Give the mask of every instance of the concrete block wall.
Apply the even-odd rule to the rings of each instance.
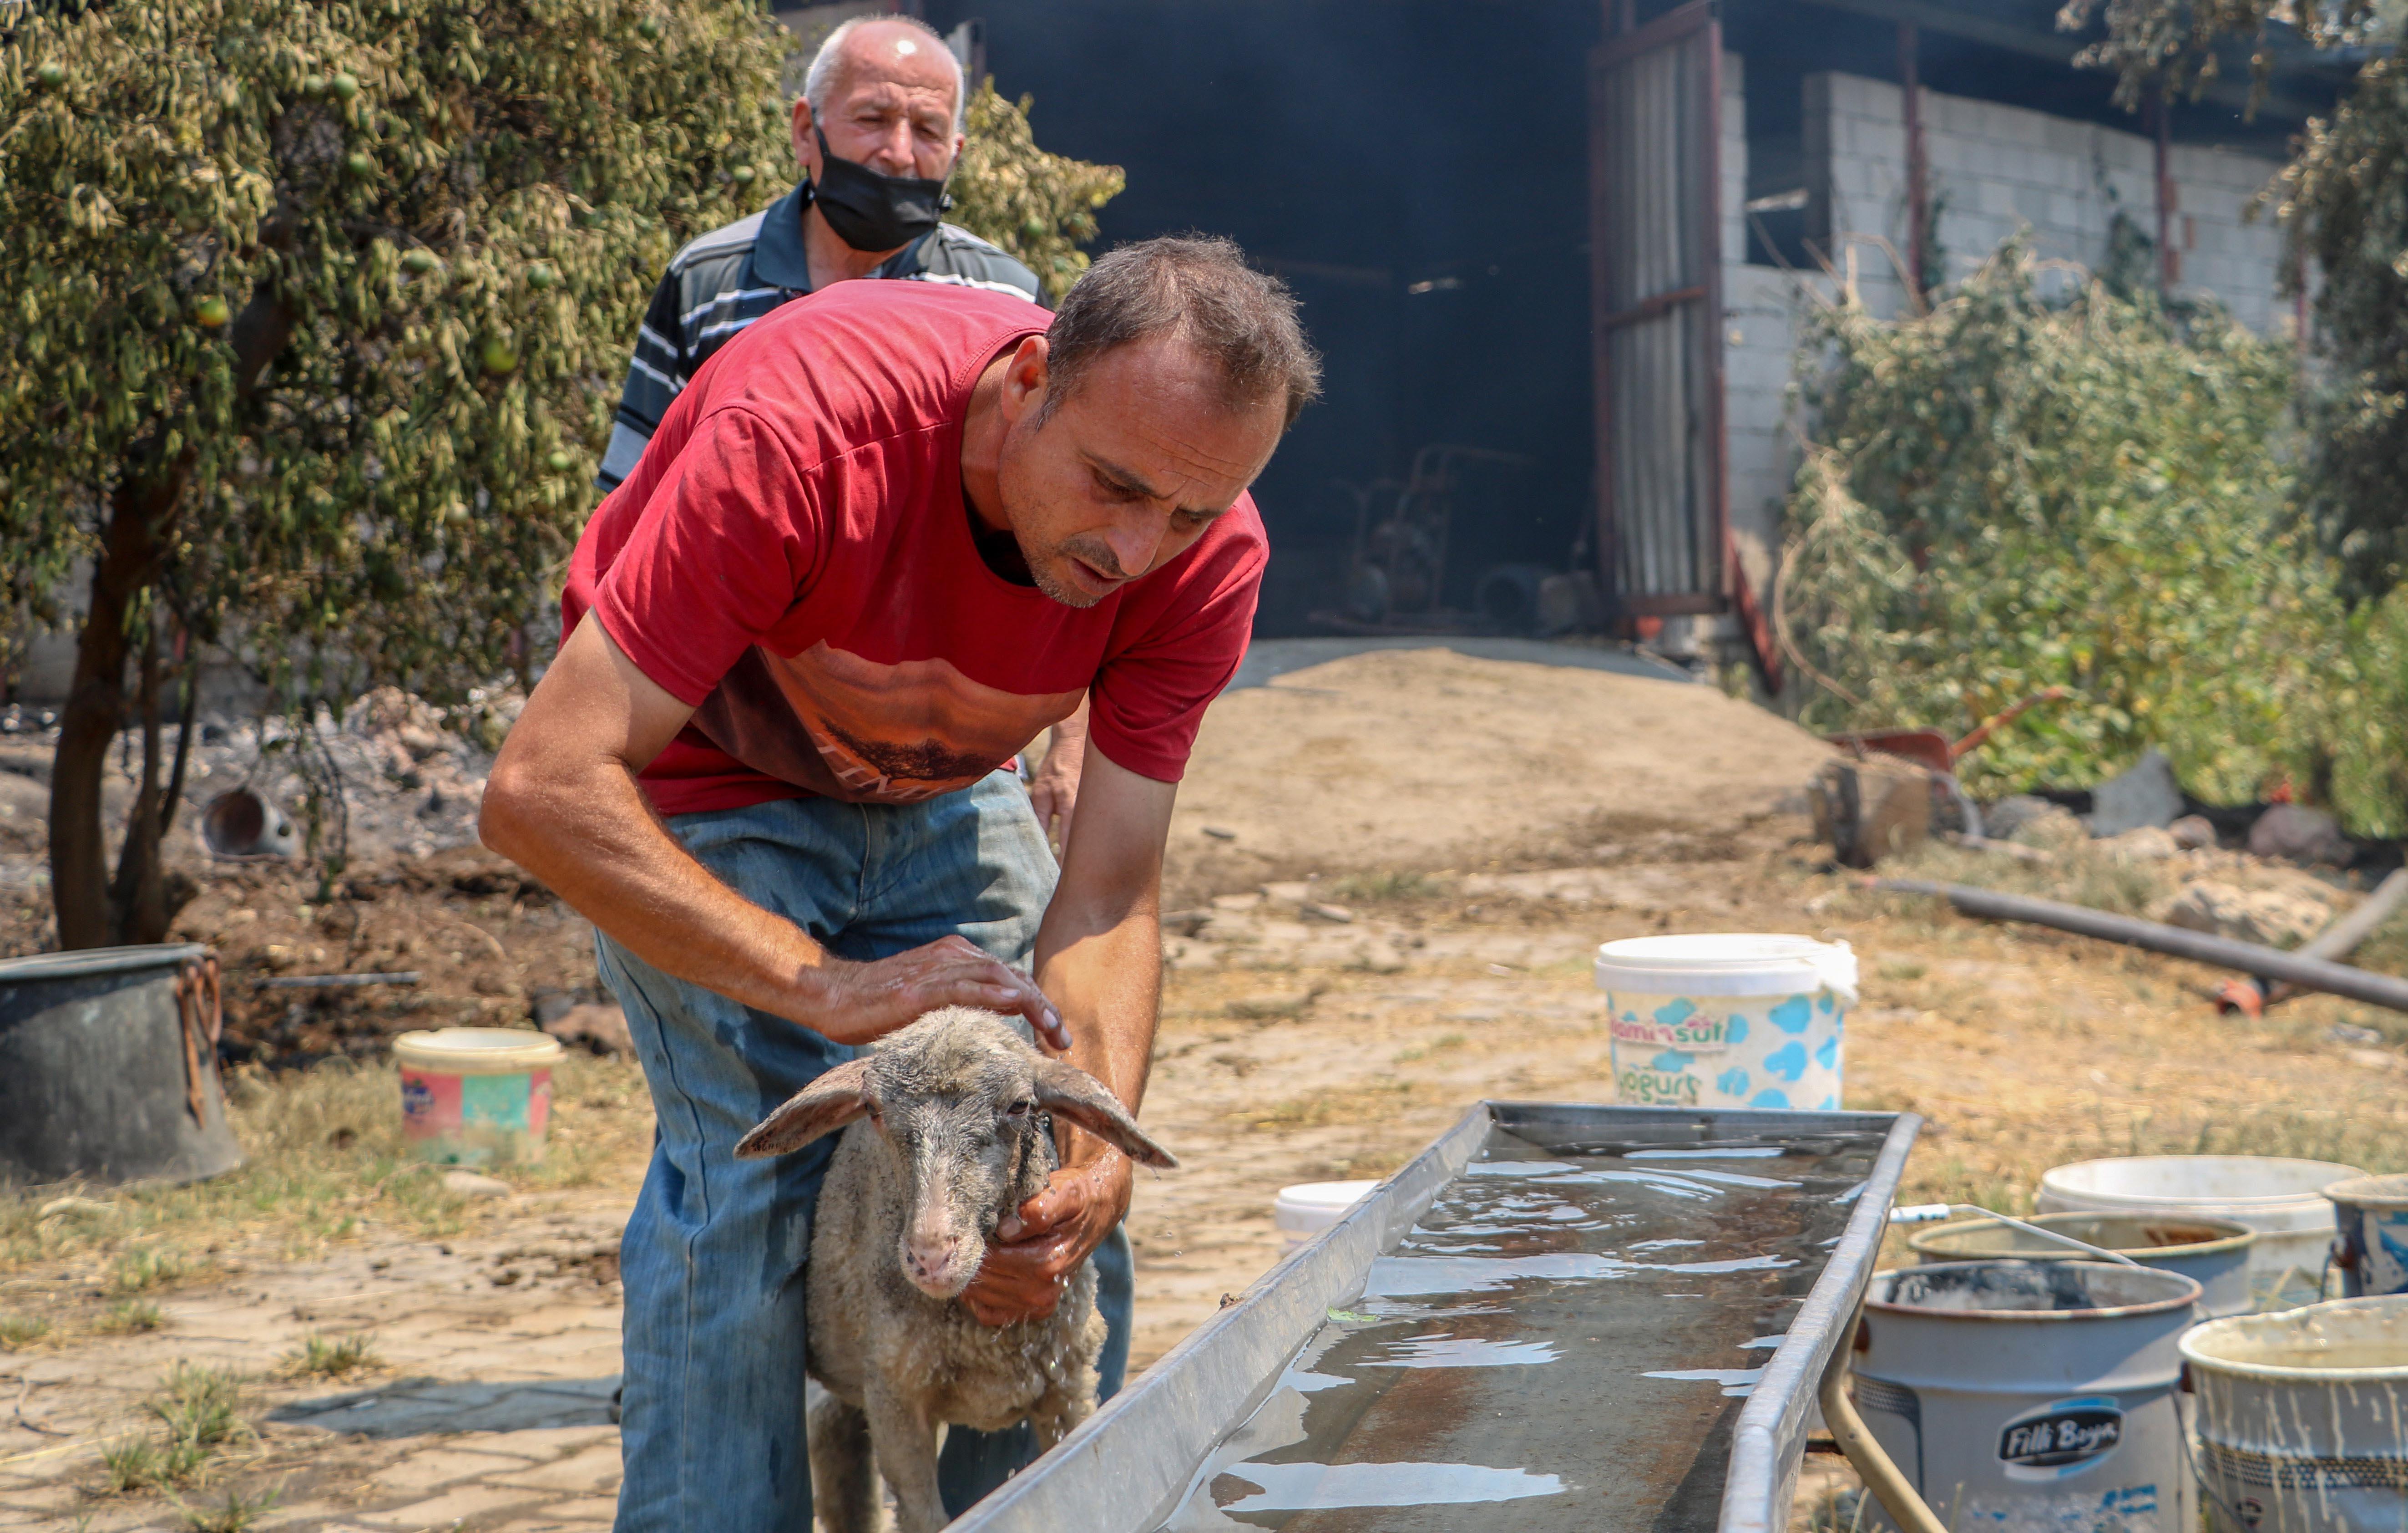
[[[1921,100],[1932,196],[1939,209],[1935,230],[1950,282],[1963,280],[2018,229],[2028,229],[2036,255],[2093,269],[2104,257],[2110,223],[2118,209],[2154,239],[2157,225],[2154,146],[2143,134],[1926,90]],[[1858,290],[1875,313],[1897,313],[1906,291],[1888,249],[1906,258],[1905,140],[1900,87],[1883,81],[1834,73],[1809,76],[1803,85],[1809,190],[1819,199],[1809,224],[1827,228],[1843,270],[1853,252]],[[2180,260],[2177,291],[2218,299],[2244,324],[2268,335],[2283,333],[2289,316],[2275,294],[2280,238],[2270,223],[2246,221],[2246,210],[2281,166],[2272,159],[2208,147],[2175,145],[2170,153],[2175,194],[2171,242]],[[2060,283],[2077,280],[2070,271],[2046,280]]]
[[[2109,221],[2118,206],[2154,238],[2156,225],[2154,147],[2146,137],[2018,108],[1924,92],[1923,110],[1933,188],[1946,198],[1937,231],[1952,282],[1971,274],[2005,239],[2028,225],[2036,254],[2092,268],[2104,257]],[[1837,297],[1837,281],[1745,264],[1745,68],[1739,55],[1725,55],[1721,163],[1729,516],[1742,561],[1760,600],[1767,601],[1783,533],[1782,512],[1799,463],[1789,404],[1798,317],[1807,306]],[[1906,258],[1905,142],[1899,86],[1858,77],[1824,73],[1805,80],[1805,155],[1811,192],[1826,197],[1841,269],[1874,313],[1895,316],[1906,301],[1898,264]],[[2244,222],[2245,209],[2281,166],[2272,159],[2177,144],[2171,154],[2177,192],[2172,242],[2182,260],[2179,290],[2213,296],[2260,334],[2286,334],[2290,307],[2275,294],[2279,239],[2269,224]]]

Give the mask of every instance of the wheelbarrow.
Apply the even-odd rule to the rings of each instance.
[[[1908,760],[1931,772],[1958,807],[1965,835],[1979,841],[1983,834],[1979,811],[1957,783],[1955,767],[1957,760],[1985,744],[1994,733],[2037,704],[2062,700],[2071,695],[2070,689],[2057,685],[2023,699],[1985,719],[1968,734],[1952,742],[1944,732],[1933,728],[1907,728],[1839,733],[1827,736],[1828,741],[1856,759],[1874,753]]]

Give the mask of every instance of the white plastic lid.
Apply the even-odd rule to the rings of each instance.
[[[559,1041],[540,1033],[514,1029],[456,1027],[407,1033],[394,1037],[392,1048],[397,1063],[408,1067],[446,1074],[504,1075],[554,1065],[566,1052]]]
[[[1297,1235],[1310,1235],[1334,1224],[1353,1207],[1381,1184],[1376,1179],[1332,1181],[1292,1185],[1280,1190],[1274,1205],[1275,1224],[1281,1231]]]
[[[1750,933],[1706,933],[1631,938],[1601,944],[1595,962],[1595,980],[1599,989],[1646,995],[1727,996],[1789,995],[1828,991],[1845,1004],[1856,1001],[1858,962],[1846,942],[1828,943],[1799,935]]]

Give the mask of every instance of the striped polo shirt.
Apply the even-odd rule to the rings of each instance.
[[[695,239],[676,254],[657,289],[639,330],[611,437],[595,482],[607,494],[631,473],[667,408],[704,362],[732,337],[782,304],[810,293],[810,282],[801,224],[810,188],[807,181],[762,211]],[[1041,304],[1045,300],[1032,270],[994,245],[953,224],[941,224],[869,272],[868,277],[929,282],[1009,293]]]

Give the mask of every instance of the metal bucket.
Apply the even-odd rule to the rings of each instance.
[[[2185,1335],[2180,1348],[2196,1398],[2200,1477],[2219,1533],[2364,1533],[2408,1528],[2408,1296],[2344,1299],[2276,1314],[2222,1319]]]
[[[2143,1265],[2188,1277],[2202,1286],[2201,1312],[2209,1318],[2250,1312],[2254,1308],[2246,1265],[2258,1233],[2235,1220],[2184,1215],[2058,1213],[2033,1216],[2028,1222],[2120,1254]],[[2033,1261],[2094,1260],[2098,1258],[1991,1220],[1975,1218],[1929,1228],[1911,1236],[1908,1243],[1925,1264],[2004,1259]]]
[[[1867,1301],[1855,1367],[1855,1399],[1873,1435],[1941,1519],[1951,1526],[2060,1529],[2075,1533],[2192,1533],[2192,1484],[2175,1398],[2182,1366],[2176,1340],[2192,1323],[2201,1286],[2177,1274],[2098,1262],[1990,1261],[1928,1265],[1879,1274]]]
[[[2333,1205],[2338,1236],[2333,1248],[2333,1266],[2341,1273],[2343,1297],[2358,1297],[2408,1294],[2408,1174],[2351,1179],[2325,1187],[2322,1195]]]
[[[227,1122],[215,1057],[219,1018],[216,959],[200,945],[156,945],[84,950],[0,962],[0,1183],[36,1185],[82,1178],[107,1185],[141,1180],[189,1181],[218,1175],[240,1164],[242,1154]]]
[[[1686,1528],[1784,1533],[1821,1374],[1865,1288],[1917,1120],[1914,1116],[1486,1103],[1202,1326],[1056,1447],[953,1524],[955,1533],[1127,1533],[1268,1526],[1450,1529]],[[1595,1208],[1581,1222],[1555,1220],[1543,1206],[1577,1196]],[[1500,1233],[1468,1208],[1518,1209],[1519,1233]]]
[[[2365,1173],[2344,1164],[2292,1158],[2226,1155],[2168,1155],[2095,1160],[2055,1167],[2044,1173],[2036,1204],[2041,1212],[2164,1212],[2229,1218],[2258,1231],[2249,1260],[2250,1282],[2258,1309],[2272,1310],[2322,1299],[2322,1282],[2334,1230],[2331,1206],[2320,1196],[2323,1186]]]

